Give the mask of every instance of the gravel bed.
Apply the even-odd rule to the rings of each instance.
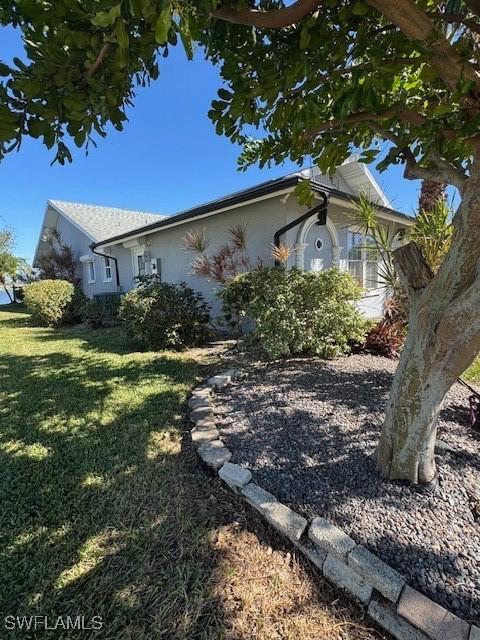
[[[478,498],[480,487],[480,436],[466,426],[468,392],[456,384],[449,393],[439,422],[437,458],[440,484],[430,492],[400,483],[386,483],[377,475],[371,455],[378,440],[385,404],[396,363],[385,358],[363,355],[354,355],[331,361],[316,359],[298,359],[253,366],[247,378],[219,393],[216,408],[221,436],[233,453],[232,462],[244,465],[253,472],[254,480],[285,503],[308,517],[322,514],[402,573],[410,584],[467,620],[478,623],[480,619],[480,516]]]

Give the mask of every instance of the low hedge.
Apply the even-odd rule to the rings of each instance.
[[[44,325],[51,326],[56,326],[72,324],[81,320],[81,313],[85,300],[84,296],[80,289],[71,283],[64,280],[50,280],[46,279],[31,283],[24,287],[24,301],[27,308],[38,322]]]
[[[351,275],[334,268],[319,272],[310,272],[292,269],[263,268],[237,276],[220,290],[219,296],[223,303],[225,321],[233,328],[245,319],[252,321],[253,330],[247,335],[247,342],[259,346],[269,359],[299,354],[308,354],[334,357],[350,352],[352,344],[363,342],[368,324],[354,303],[361,298],[362,291],[355,282]]]
[[[208,335],[207,326],[210,320],[209,309],[202,295],[194,291],[183,282],[177,284],[150,282],[145,282],[135,289],[129,292],[122,298],[119,315],[129,335],[139,340],[147,347],[153,349],[164,349],[168,348],[181,349],[203,343]]]

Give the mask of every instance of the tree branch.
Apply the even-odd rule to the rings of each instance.
[[[397,115],[398,107],[393,107],[380,114],[376,114],[366,111],[359,112],[337,119],[332,119],[324,122],[313,129],[306,131],[301,138],[308,139],[314,138],[323,132],[348,126],[364,122],[370,122],[378,120],[389,119]]]
[[[449,89],[455,90],[460,80],[473,80],[477,89],[477,94],[480,94],[480,77],[476,70],[468,61],[464,61],[453,45],[448,41],[444,35],[437,30],[435,24],[414,0],[402,0],[402,2],[393,2],[389,0],[367,0],[368,4],[374,8],[399,28],[406,37],[419,42],[433,53],[429,62],[440,73],[440,77]]]
[[[428,154],[435,166],[423,167],[419,165],[413,153],[409,147],[404,145],[400,139],[392,132],[383,128],[377,122],[370,122],[371,129],[379,136],[391,142],[404,154],[405,162],[404,178],[409,179],[425,179],[440,183],[446,183],[455,186],[462,195],[464,189],[467,177],[465,173],[442,158],[438,153],[432,151]]]
[[[377,63],[369,62],[365,62],[354,65],[347,66],[334,69],[329,73],[322,73],[318,75],[314,86],[308,87],[307,82],[292,90],[284,95],[285,98],[295,97],[308,90],[308,92],[317,90],[326,82],[333,79],[338,76],[347,75],[356,71],[363,71],[367,70],[374,71],[380,69],[384,66],[396,65],[415,66],[423,64],[426,61],[424,57],[419,56],[414,58],[404,58],[394,57],[383,59]]]
[[[321,0],[298,0],[290,6],[280,9],[273,9],[266,11],[251,9],[238,10],[230,7],[221,7],[212,11],[210,15],[215,18],[232,23],[267,28],[272,28],[277,29],[287,27],[300,21],[319,6]]]
[[[455,186],[459,191],[461,195],[465,187],[467,176],[461,171],[446,161],[439,158],[437,161],[433,160],[434,166],[421,167],[412,155],[406,157],[406,164],[404,174],[404,178],[411,179],[430,180],[439,183],[445,183]]]
[[[325,131],[343,127],[363,122],[376,122],[397,117],[404,121],[419,127],[424,126],[429,121],[426,117],[415,111],[398,105],[392,107],[384,112],[379,114],[375,114],[367,111],[355,113],[340,119],[333,119],[323,123],[314,129],[307,131],[304,135],[305,138],[311,138],[316,136]],[[448,139],[455,139],[458,137],[455,131],[448,129],[442,129],[442,135]],[[382,129],[382,135],[386,131]]]
[[[426,12],[429,17],[437,18],[449,24],[462,24],[470,30],[480,35],[480,25],[475,19],[469,18],[463,14],[459,13],[447,13],[439,11],[435,12]]]
[[[112,42],[106,42],[102,47],[95,62],[91,65],[87,71],[87,77],[92,77],[99,69],[108,55],[112,47]]]
[[[429,284],[433,277],[433,273],[415,242],[411,242],[400,247],[394,251],[392,255],[395,268],[402,285],[407,292],[409,297],[413,297],[417,292],[422,290]]]

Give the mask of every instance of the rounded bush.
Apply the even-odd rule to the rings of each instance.
[[[225,320],[233,326],[245,319],[253,321],[253,330],[247,335],[247,341],[258,345],[270,359],[297,354],[310,354],[333,357],[350,352],[352,344],[363,341],[368,324],[354,303],[361,297],[361,290],[349,273],[341,272],[336,268],[318,272],[306,272],[295,269],[264,268],[239,275],[225,285],[219,294],[223,304]]]
[[[200,293],[196,293],[184,283],[173,284],[152,282],[141,284],[138,288],[129,292],[122,298],[119,315],[129,335],[139,340],[147,347],[153,349],[162,349],[167,348],[180,349],[200,344],[205,341],[207,334],[207,325],[210,319],[208,307]]]
[[[55,326],[71,324],[79,320],[81,316],[81,309],[84,303],[84,297],[82,292],[71,283],[63,280],[50,280],[46,279],[31,283],[24,287],[24,301],[27,307],[35,319],[41,323],[50,326]]]

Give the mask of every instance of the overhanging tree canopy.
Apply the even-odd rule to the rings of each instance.
[[[268,133],[261,144],[249,145],[242,161],[280,161],[288,156],[298,161],[308,152],[327,170],[347,157],[352,144],[365,149],[364,160],[374,160],[379,150],[371,147],[374,137],[388,138],[395,146],[382,164],[406,162],[408,177],[430,177],[461,187],[480,121],[475,105],[480,94],[480,77],[476,60],[480,38],[480,18],[467,3],[455,2],[457,13],[440,11],[438,2],[392,2],[388,0],[302,0],[289,4],[265,0],[258,3],[174,0],[60,0],[42,3],[25,0],[1,4],[0,22],[21,28],[28,60],[0,65],[0,137],[2,154],[18,147],[24,134],[40,138],[49,147],[56,147],[59,162],[70,159],[70,135],[79,147],[106,133],[108,122],[120,130],[126,118],[124,109],[133,102],[135,88],[159,77],[159,60],[180,38],[189,56],[196,42],[204,45],[207,57],[221,66],[226,85],[213,103],[210,115],[218,131],[238,142],[246,142],[245,127],[262,126]],[[452,24],[452,38],[445,37],[445,24]]]
[[[133,103],[135,87],[158,77],[160,57],[181,40],[189,57],[198,43],[209,60],[220,65],[224,82],[209,114],[218,132],[245,146],[240,164],[278,162],[288,157],[299,162],[308,153],[324,170],[333,169],[347,157],[353,147],[362,149],[364,161],[380,160],[380,168],[399,163],[404,164],[406,178],[424,178],[457,186],[463,201],[453,223],[455,230],[449,254],[432,280],[414,247],[401,252],[399,264],[411,302],[409,335],[394,382],[378,452],[378,466],[385,476],[426,483],[435,477],[434,445],[436,420],[447,390],[480,350],[480,172],[478,155],[480,146],[480,0],[299,0],[287,3],[273,0],[82,0],[18,0],[0,7],[0,21],[22,29],[28,61],[14,60],[14,66],[0,64],[0,155],[19,147],[24,134],[41,138],[46,145],[57,149],[56,159],[62,163],[71,158],[68,142],[70,135],[78,146],[88,145],[95,134],[104,136],[109,123],[121,130],[125,119],[125,107]],[[382,139],[392,143],[386,157],[380,157],[378,143]],[[260,140],[248,138],[257,127]]]

